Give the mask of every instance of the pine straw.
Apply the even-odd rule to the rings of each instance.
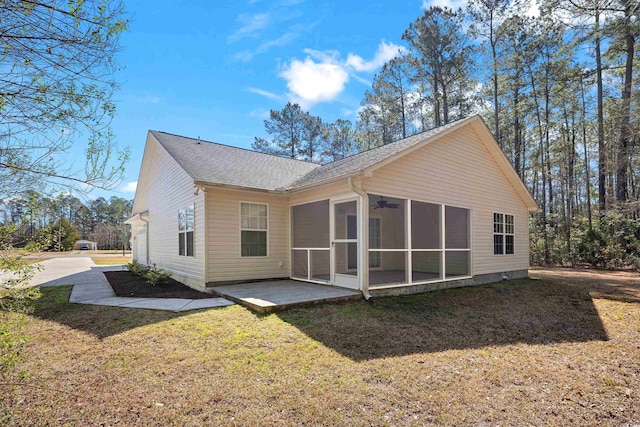
[[[368,302],[321,305],[262,317],[238,306],[184,313],[65,304],[70,288],[43,288],[44,296],[28,324],[32,340],[25,351],[26,361],[18,367],[32,373],[22,384],[0,388],[0,402],[20,425],[203,425],[423,425],[427,424],[594,425],[626,425],[640,422],[640,276],[629,273],[576,273],[564,270],[539,270],[532,273],[536,279],[402,297],[380,298]]]

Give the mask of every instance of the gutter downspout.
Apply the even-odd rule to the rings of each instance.
[[[149,228],[148,211],[147,214],[147,218],[146,220],[143,216],[144,212],[140,214],[140,219],[145,222],[146,226],[146,231],[145,235],[146,241],[145,246],[146,244],[146,265],[149,266],[149,261],[150,259],[149,254],[150,250],[149,245]]]
[[[354,184],[351,177],[348,177],[347,183],[351,190],[360,196],[361,200],[361,216],[363,226],[361,227],[362,243],[359,255],[361,255],[362,275],[362,294],[367,301],[372,297],[369,293],[369,262],[367,249],[369,244],[368,233],[369,211],[368,207],[369,203],[368,194]]]

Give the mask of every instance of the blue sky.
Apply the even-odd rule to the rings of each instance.
[[[116,75],[123,87],[116,95],[117,115],[112,124],[120,146],[130,146],[131,156],[121,186],[113,192],[93,191],[89,197],[116,195],[122,197],[133,198],[147,132],[152,129],[248,148],[256,136],[265,136],[263,123],[270,109],[281,109],[287,101],[298,102],[304,108],[330,122],[341,117],[355,121],[355,115],[364,94],[381,65],[396,54],[404,31],[430,4],[457,6],[464,4],[458,0],[353,1],[347,0],[296,0],[190,1],[135,0],[126,3],[131,19],[130,30],[121,37],[122,50],[117,61],[125,68]]]

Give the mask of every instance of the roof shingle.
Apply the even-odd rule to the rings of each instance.
[[[149,131],[154,137],[195,181],[211,184],[218,184],[264,190],[274,191],[285,187],[321,165],[312,163],[270,155],[240,148],[175,135],[157,131]]]
[[[361,153],[323,165],[261,153],[250,150],[175,135],[158,131],[149,131],[155,138],[196,182],[211,184],[217,184],[272,191],[281,191],[298,189],[332,179],[351,175],[374,165],[411,147],[427,139],[442,133],[468,119],[463,119]]]

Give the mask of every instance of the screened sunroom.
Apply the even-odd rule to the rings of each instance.
[[[364,287],[371,289],[379,289],[466,278],[471,277],[471,211],[466,208],[369,193],[366,197],[343,198],[336,200],[323,200],[291,206],[291,278],[358,289]],[[366,233],[367,239],[361,238]]]

